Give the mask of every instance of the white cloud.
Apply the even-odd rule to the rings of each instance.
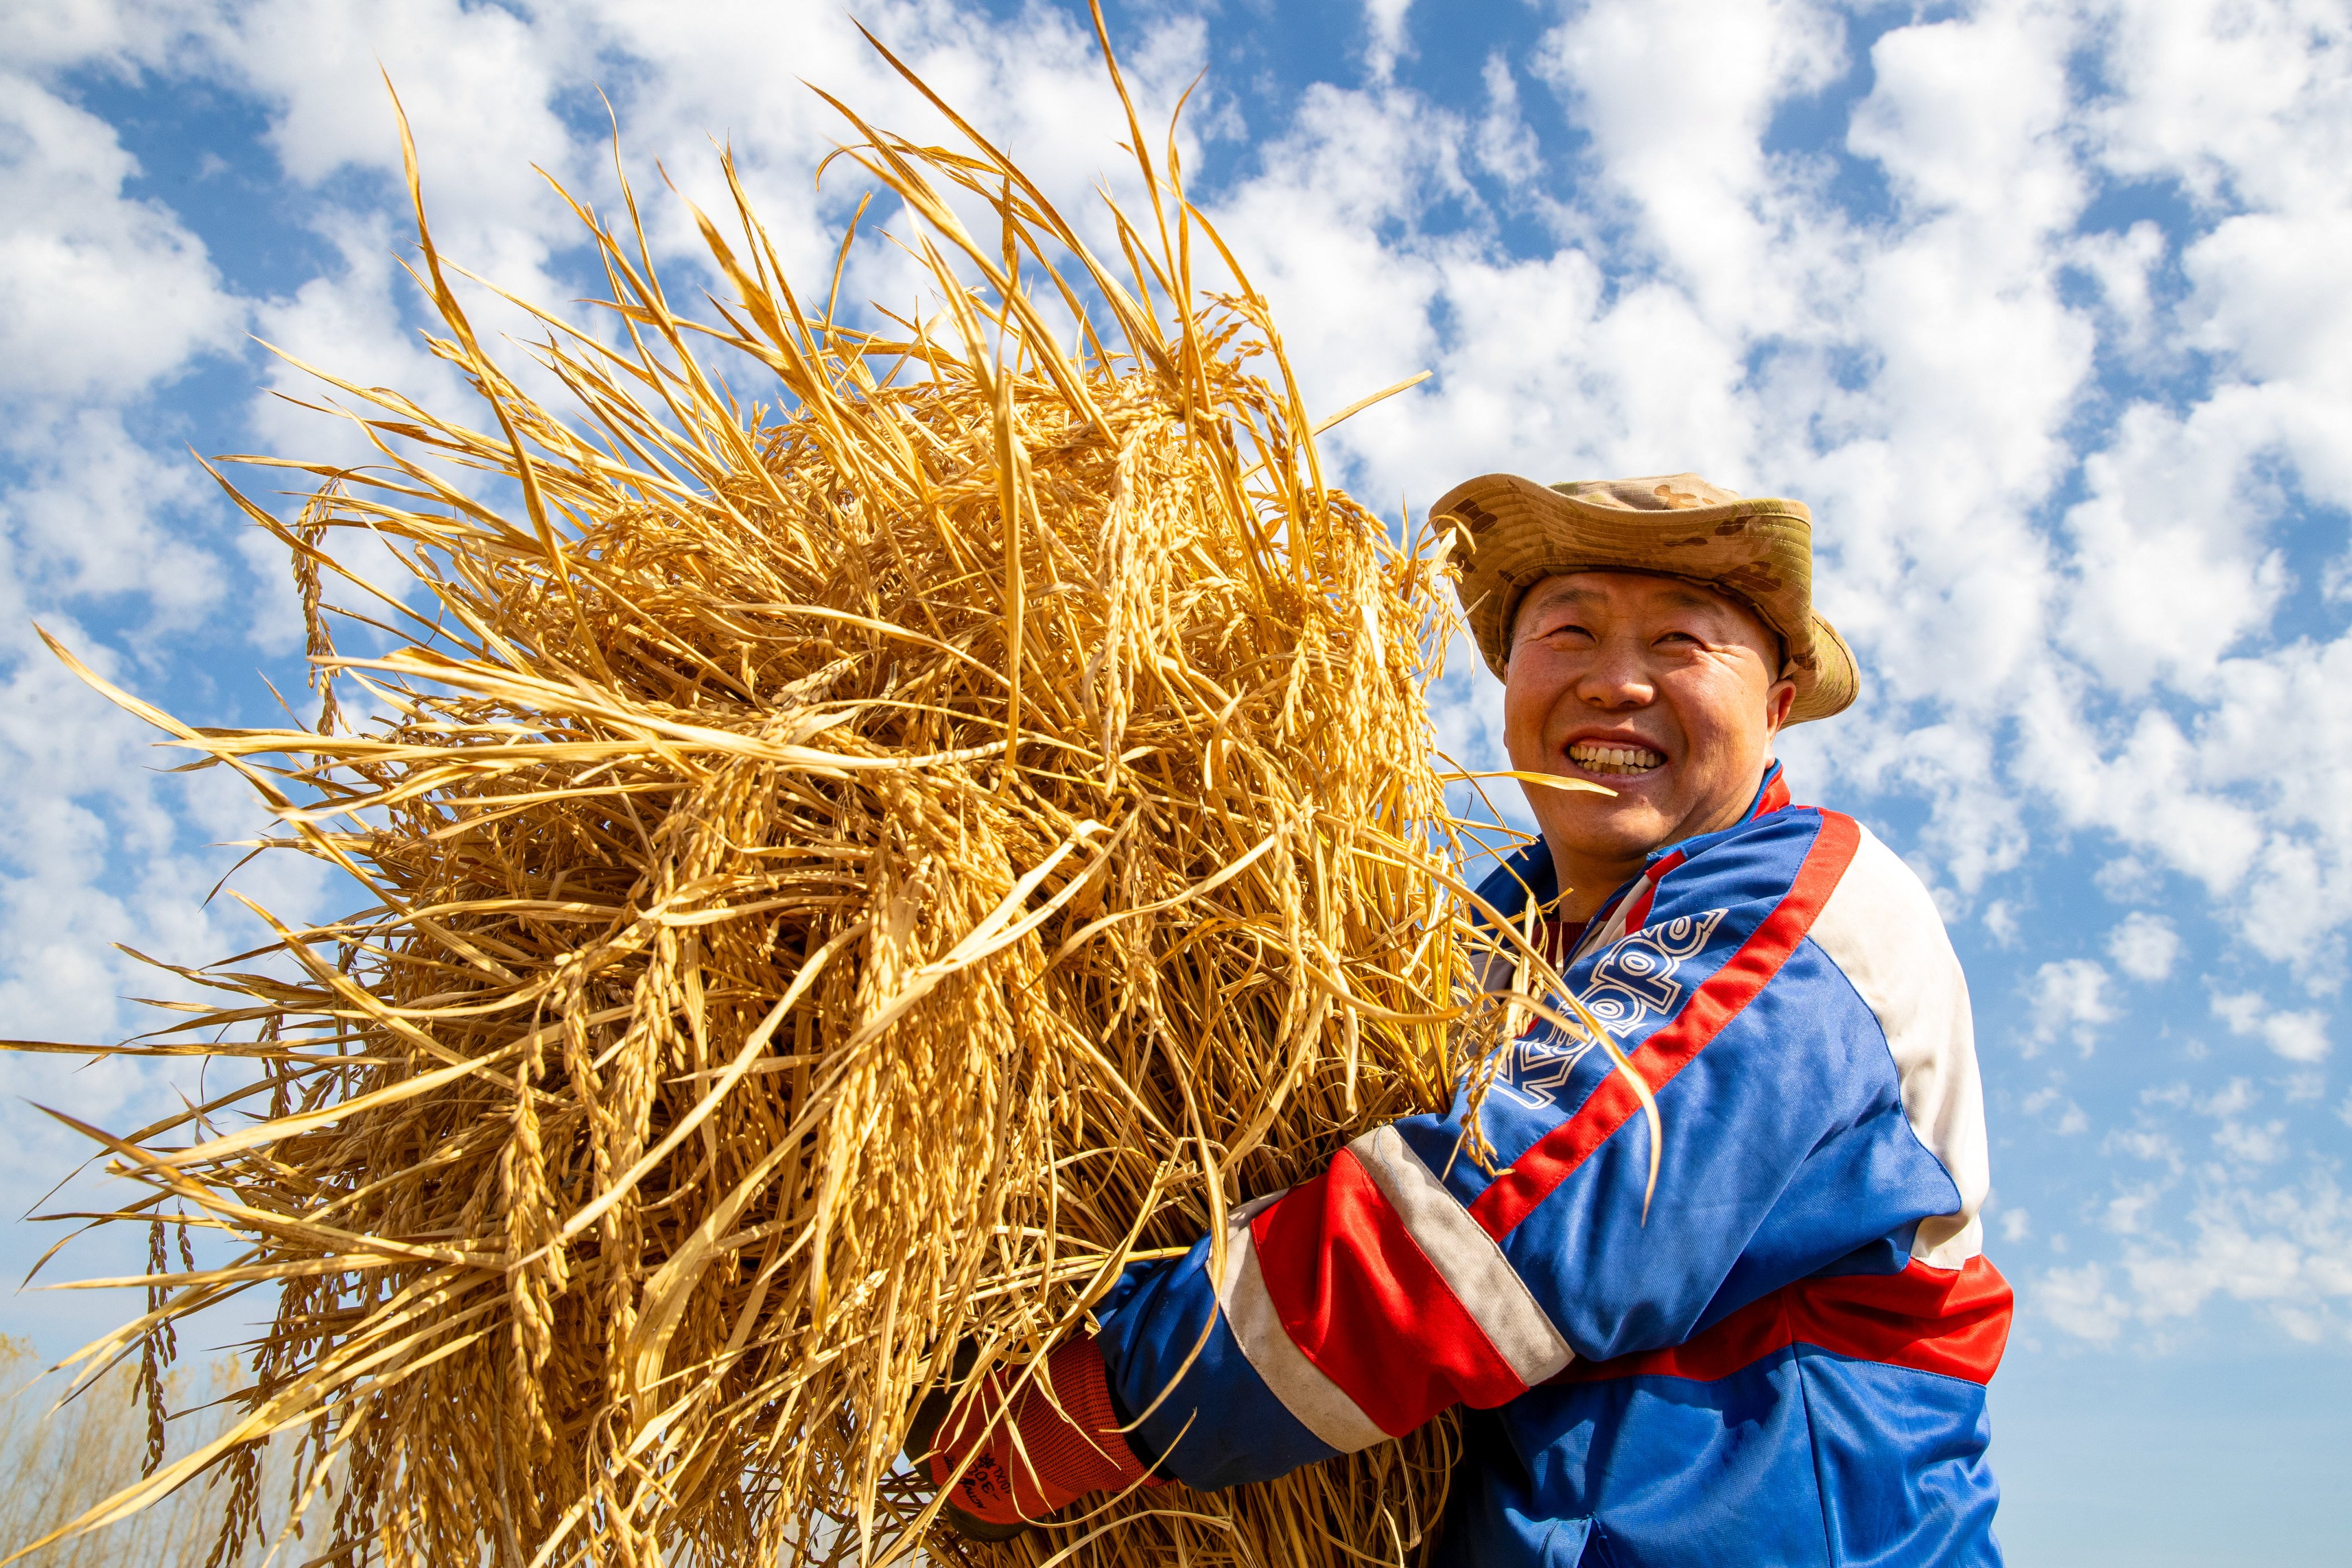
[[[421,161],[432,174],[431,200],[451,229],[443,238],[470,258],[469,265],[495,276],[515,258],[481,253],[485,242],[556,226],[558,209],[532,162],[562,177],[576,157],[573,140],[550,104],[557,82],[593,74],[581,27],[593,7],[554,6],[537,26],[501,7],[467,7],[453,0],[415,0],[394,10],[342,0],[258,0],[226,13],[214,42],[224,65],[272,111],[267,141],[285,173],[299,184],[315,185],[344,169],[365,169],[396,179],[400,164],[385,79],[407,110]]]
[[[2104,1225],[2108,1233],[2118,1236],[2132,1236],[2143,1233],[2145,1216],[2163,1196],[2168,1183],[2152,1182],[2126,1188],[2108,1200],[2105,1209]]]
[[[219,510],[211,480],[184,458],[173,461],[135,439],[115,408],[85,408],[58,415],[39,448],[19,454],[18,482],[0,491],[0,530],[20,611],[44,615],[58,599],[139,595],[148,609],[138,640],[195,624],[221,595],[226,568],[192,527]],[[0,637],[0,647],[39,657],[20,618]]]
[[[1488,101],[1479,123],[1475,146],[1477,162],[1486,172],[1514,186],[1525,185],[1539,171],[1541,161],[1538,140],[1521,114],[1517,81],[1505,57],[1499,51],[1489,55],[1482,73]]]
[[[242,310],[221,289],[204,245],[161,203],[123,194],[138,168],[109,124],[22,76],[0,75],[0,206],[9,216],[0,232],[0,273],[9,283],[0,293],[0,402],[23,416],[93,399],[133,395],[184,370],[193,357],[231,347]],[[18,423],[11,432],[10,446],[39,438]]]
[[[1578,11],[1546,35],[1531,66],[1559,91],[1592,142],[1591,167],[1679,286],[1689,288],[1705,316],[1717,328],[1770,331],[1797,302],[1788,291],[1789,269],[1767,259],[1775,243],[1802,242],[1786,221],[1799,214],[1772,211],[1771,173],[1760,142],[1774,106],[1784,96],[1826,85],[1845,65],[1842,26],[1828,10],[1796,0],[1751,0],[1732,4],[1670,0],[1638,9],[1598,5]]]
[[[2193,1101],[2199,1114],[2217,1118],[2230,1118],[2242,1113],[2257,1102],[2258,1096],[2250,1081],[2243,1078],[2232,1078],[2222,1089],[2200,1100]]]
[[[2189,297],[2168,305],[2144,287],[2158,247],[2142,229],[2076,241],[2075,263],[2098,278],[2123,343],[2164,339],[2210,355],[2210,390],[2135,404],[2084,468],[2088,494],[2066,519],[2078,548],[2063,629],[2068,649],[2112,696],[2166,690],[2178,719],[2149,710],[2110,729],[2052,724],[2031,753],[2063,812],[2224,893],[2246,941],[2325,985],[2341,975],[2340,928],[2352,915],[2352,826],[2336,805],[2332,782],[2352,758],[2352,721],[2339,680],[2352,656],[2339,639],[2282,637],[2272,619],[2295,582],[2276,522],[2296,500],[2342,508],[2352,501],[2352,464],[2339,435],[2352,411],[2352,317],[2331,266],[2352,231],[2352,197],[2339,174],[2352,140],[2346,18],[2339,7],[2289,3],[2252,10],[2191,0],[2110,13],[2102,68],[2116,89],[2090,105],[2084,121],[2088,158],[2121,182],[2180,182],[2211,221],[2179,254]]]
[[[1392,78],[1398,61],[1412,52],[1406,28],[1412,0],[1362,0],[1367,34],[1366,55],[1368,72],[1374,80],[1385,83]]]
[[[2030,1290],[2028,1299],[2032,1306],[2066,1332],[2095,1343],[2111,1343],[2118,1338],[2130,1315],[2127,1304],[2107,1289],[2107,1269],[2101,1264],[2094,1262],[2073,1268],[2053,1268],[2044,1271]]]
[[[1890,30],[1872,48],[1877,86],[1854,118],[1849,146],[1883,163],[1910,202],[1922,209],[2011,214],[2013,240],[2030,243],[2033,236],[2070,220],[2082,199],[2081,178],[2062,136],[2072,108],[2063,61],[2078,22],[2058,7],[1997,3],[1981,5],[1967,16]]]
[[[2212,205],[2237,199],[2272,209],[2326,210],[2345,199],[2339,174],[2352,151],[2342,108],[2352,75],[2344,47],[2352,27],[2341,8],[2324,0],[2291,0],[2250,10],[2223,0],[2180,0],[2160,6],[2124,6],[2111,10],[2105,68],[2120,90],[2093,109],[2089,124],[2102,137],[2101,160],[2126,175],[2179,178],[2193,195]]]
[[[15,1037],[79,1043],[112,1040],[158,1021],[131,997],[187,995],[182,983],[117,951],[117,942],[170,960],[202,962],[256,946],[267,937],[246,910],[225,898],[205,905],[206,892],[239,853],[199,845],[249,837],[268,821],[243,786],[221,772],[167,777],[156,769],[185,759],[183,752],[158,757],[153,731],[109,704],[44,652],[21,658],[0,679],[0,772],[14,782],[0,824],[0,1009]],[[0,1057],[8,1092],[104,1124],[145,1121],[171,1104],[167,1082],[193,1089],[198,1064],[83,1071],[74,1057]],[[89,1154],[89,1145],[46,1118],[17,1117],[0,1143],[0,1183],[36,1194]],[[326,879],[316,864],[295,857],[268,857],[238,879],[243,891],[286,917],[319,916]],[[69,621],[51,628],[105,674],[131,679],[103,644]]]
[[[2144,1161],[2166,1165],[2177,1173],[2184,1165],[2179,1147],[2171,1137],[2160,1131],[2146,1128],[2109,1133],[2101,1144],[2104,1152],[2121,1152]]]
[[[2262,1191],[2248,1187],[2221,1188],[2200,1199],[2191,1216],[2193,1241],[2147,1246],[2129,1258],[2126,1267],[2137,1300],[2137,1315],[2149,1321],[2189,1316],[2217,1295],[2255,1304],[2298,1338],[2343,1335],[2343,1306],[2352,1295],[2352,1271],[2344,1261],[2352,1244],[2352,1207],[2333,1183],[2321,1177],[2301,1185]]]
[[[2021,1110],[2028,1116],[2040,1117],[2045,1112],[2055,1112],[2049,1120],[2050,1129],[2061,1136],[2071,1135],[2085,1131],[2088,1125],[2087,1114],[2053,1082],[2028,1095],[2021,1101]]]
[[[321,460],[359,464],[378,458],[366,436],[356,427],[317,411],[322,405],[382,418],[382,411],[322,383],[302,365],[313,366],[361,388],[392,388],[430,408],[457,410],[473,404],[472,393],[457,369],[433,355],[412,322],[416,290],[395,261],[395,231],[383,216],[337,211],[320,216],[313,223],[333,244],[341,265],[335,272],[311,277],[289,295],[257,303],[255,334],[286,357],[267,361],[247,416],[264,451],[316,453]],[[520,349],[501,353],[494,336],[485,342],[501,363],[526,360]],[[232,472],[229,477],[242,487],[247,475]]]
[[[2258,1127],[2229,1121],[2218,1128],[2212,1137],[2216,1146],[2231,1158],[2253,1163],[2275,1163],[2287,1153],[2286,1123],[2283,1121],[2273,1120]]]
[[[2094,883],[2105,896],[2116,902],[2126,903],[2148,901],[2157,897],[2160,889],[2160,877],[2136,856],[2126,854],[2105,861],[2094,875]]]
[[[2110,978],[2104,966],[2090,959],[2051,961],[2041,965],[2027,986],[2027,1000],[2031,1012],[2029,1056],[2041,1046],[2065,1035],[2073,1039],[2085,1057],[2091,1053],[2101,1027],[2115,1017],[2115,1009],[2107,998]]]
[[[2102,310],[2107,314],[2108,340],[2116,351],[2137,360],[2147,360],[2155,346],[2151,341],[2157,309],[2150,275],[2168,256],[2168,247],[2161,228],[2152,221],[2141,220],[2124,231],[2077,235],[2064,247],[2067,264],[2087,275],[2100,290]]]
[[[2106,945],[2108,955],[2126,974],[2147,983],[2160,982],[2169,975],[2179,955],[2181,945],[2179,935],[2169,919],[2135,910],[2110,931]]]
[[[2070,649],[2117,693],[2136,698],[2160,678],[2179,688],[2210,687],[2216,662],[2242,638],[2266,624],[2286,584],[2284,563],[2266,536],[2284,498],[2253,476],[2253,465],[2273,441],[2273,423],[2258,405],[2242,396],[2216,396],[2184,419],[2168,410],[2144,404],[2128,409],[2111,445],[2084,466],[2092,497],[2070,510],[2066,523],[2078,543],[2073,563],[2077,579],[2063,635]]]
[[[217,615],[234,571],[213,546],[220,506],[153,399],[206,358],[236,353],[247,306],[226,289],[204,244],[171,207],[130,191],[142,172],[112,127],[39,80],[0,73],[0,774],[9,781],[0,818],[0,1005],[12,1036],[79,1042],[115,1038],[150,1020],[125,995],[183,994],[184,986],[118,952],[115,943],[199,960],[253,945],[252,921],[234,906],[204,908],[204,894],[234,857],[197,846],[251,831],[258,819],[220,776],[163,777],[148,731],[79,682],[33,635],[37,621],[102,672],[135,683],[173,658],[172,642]],[[99,1121],[143,1121],[169,1103],[165,1071],[121,1067],[92,1072],[70,1057],[12,1057],[0,1064],[10,1094]],[[88,1144],[45,1117],[24,1114],[0,1141],[0,1179],[31,1201],[89,1153]],[[118,18],[95,6],[10,16],[11,63],[24,67],[119,39]],[[251,885],[300,912],[309,890],[299,870],[273,867]],[[121,616],[113,647],[90,626]]]
[[[2331,1048],[2326,1015],[2315,1011],[2275,1011],[2263,995],[2254,992],[2226,994],[2216,992],[2211,999],[2212,1013],[2228,1024],[2234,1035],[2261,1038],[2277,1055],[2294,1062],[2315,1062],[2324,1059]]]
[[[2027,1304],[2070,1335],[2098,1344],[2114,1343],[2131,1322],[2151,1327],[2194,1316],[2218,1297],[2252,1305],[2293,1337],[2308,1341],[2347,1339],[2347,1306],[2352,1304],[2352,1268],[2344,1262],[2352,1237],[2352,1204],[2324,1176],[2295,1186],[2266,1190],[2223,1184],[2206,1191],[2193,1205],[2186,1238],[2151,1232],[2140,1225],[2137,1192],[2117,1199],[2126,1249],[2116,1285],[2106,1264],[2046,1269],[2026,1290]]]

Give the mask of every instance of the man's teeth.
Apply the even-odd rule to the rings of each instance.
[[[1643,772],[1661,766],[1665,760],[1663,755],[1644,748],[1580,742],[1570,746],[1567,752],[1570,759],[1587,771],[1604,773],[1620,773]]]

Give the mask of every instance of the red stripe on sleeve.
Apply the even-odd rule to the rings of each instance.
[[[1283,1326],[1302,1353],[1346,1393],[1381,1430],[1401,1436],[1456,1402],[1490,1408],[1519,1394],[1526,1387],[1452,1291],[1354,1155],[1343,1150],[1322,1175],[1297,1187],[1255,1218],[1252,1228],[1261,1274]]]
[[[1679,1014],[1631,1053],[1631,1060],[1655,1096],[1773,977],[1804,937],[1859,847],[1859,827],[1850,817],[1823,810],[1819,832],[1787,894],[1727,962],[1696,991]],[[1575,1113],[1539,1140],[1471,1204],[1469,1212],[1499,1243],[1639,1109],[1639,1101],[1622,1074],[1612,1071]]]
[[[1601,1362],[1576,1362],[1550,1381],[1557,1383],[1601,1381],[1639,1375],[1663,1375],[1712,1382],[1727,1376],[1781,1349],[1799,1342],[1861,1360],[1952,1376],[1981,1384],[1990,1382],[2004,1353],[2013,1310],[2012,1289],[1987,1259],[1979,1256],[1958,1269],[1934,1268],[1912,1260],[1901,1273],[1801,1279],[1751,1303],[1682,1345]]]

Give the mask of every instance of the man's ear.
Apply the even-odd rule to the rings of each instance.
[[[1776,735],[1784,727],[1795,699],[1795,686],[1792,680],[1784,678],[1777,681],[1767,692],[1766,715],[1768,721],[1768,736]]]

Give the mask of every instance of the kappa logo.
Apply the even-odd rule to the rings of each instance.
[[[1725,910],[1717,910],[1668,920],[1617,940],[1594,963],[1589,983],[1578,994],[1587,1009],[1623,1045],[1631,1032],[1651,1017],[1671,1017],[1678,1009],[1687,987],[1674,976],[1685,960],[1702,950],[1722,920]],[[1529,1109],[1550,1109],[1580,1059],[1595,1047],[1589,1039],[1562,1043],[1550,1026],[1539,1023],[1516,1043],[1492,1087]]]

